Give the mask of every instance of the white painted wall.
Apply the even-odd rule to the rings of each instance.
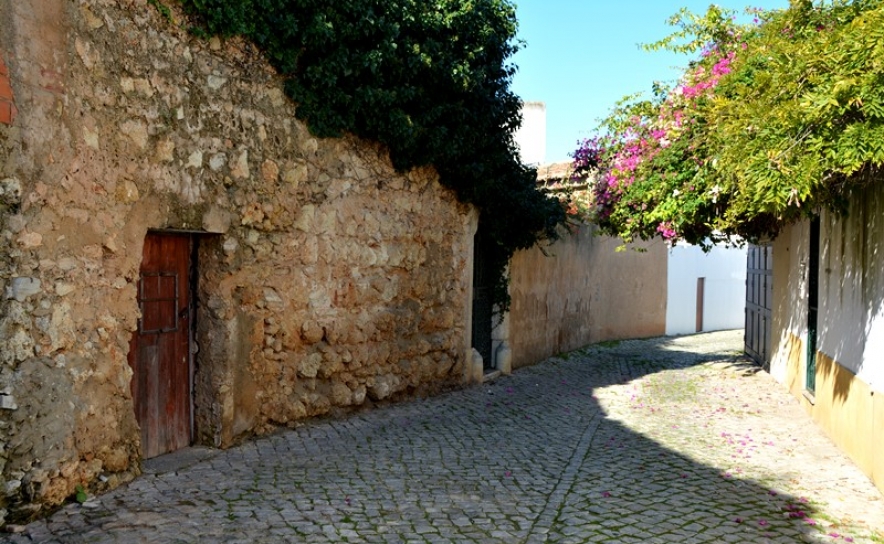
[[[862,367],[858,376],[869,385],[872,390],[884,394],[884,309],[880,304],[877,310],[870,318],[867,327],[867,335],[862,358]]]
[[[817,328],[819,332],[817,349],[856,373],[860,370],[865,339],[864,328],[857,325],[865,322],[863,298],[863,226],[853,217],[849,216],[844,220],[840,220],[825,212],[820,219],[819,290],[819,303]],[[806,277],[807,273],[805,265],[797,271]]]
[[[671,249],[668,257],[666,329],[666,335],[691,334],[696,333],[697,293],[698,278],[705,278],[703,324],[703,331],[723,330],[743,328],[745,323],[745,292],[747,253],[745,248],[714,247],[708,254],[696,246],[680,243]]]
[[[867,194],[856,203],[864,211],[857,214],[856,222],[862,225],[864,264],[862,291],[862,304],[863,330],[865,337],[860,366],[857,372],[858,377],[864,381],[876,392],[884,392],[884,186],[878,184],[867,189]]]
[[[806,269],[809,251],[809,221],[803,222],[784,227],[773,243],[773,269],[772,354],[770,372],[774,379],[785,384],[789,378],[790,335],[800,339],[806,347],[807,333],[808,291]],[[801,377],[806,364],[806,350],[800,352]]]
[[[515,142],[520,151],[522,163],[533,166],[545,165],[546,155],[546,105],[542,102],[524,102],[522,108],[523,123],[521,127],[516,131]]]
[[[839,218],[825,212],[821,218],[820,247],[819,338],[818,349],[854,373],[875,391],[884,392],[884,185],[869,186],[851,199],[849,212],[846,217]]]
[[[877,392],[884,392],[884,185],[868,187],[851,198],[848,214],[843,218],[827,213],[821,215],[820,236],[818,339],[817,349],[851,372]],[[809,221],[786,227],[774,243],[774,298],[773,335],[779,341],[771,367],[771,374],[778,380],[784,382],[787,376],[789,334],[798,337],[806,346],[807,338],[807,268],[809,248]],[[806,354],[803,348],[800,356],[802,373],[806,362]]]

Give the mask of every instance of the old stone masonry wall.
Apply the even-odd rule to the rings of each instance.
[[[224,447],[247,435],[335,410],[461,383],[465,375],[471,244],[476,215],[441,186],[430,168],[397,175],[381,148],[352,138],[317,140],[298,122],[275,74],[245,44],[198,40],[187,33],[181,13],[166,17],[145,0],[0,0],[0,73],[11,85],[2,102],[11,114],[0,119],[0,472],[0,525],[28,519],[69,498],[82,485],[90,494],[138,475],[143,446],[130,388],[134,375],[126,359],[140,315],[137,290],[145,238],[153,230],[195,233],[197,280],[192,375],[194,441]]]

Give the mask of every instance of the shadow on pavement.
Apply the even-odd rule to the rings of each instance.
[[[801,497],[789,496],[717,463],[723,446],[738,450],[745,437],[712,436],[698,421],[712,406],[696,406],[693,417],[676,416],[671,422],[671,438],[686,447],[669,448],[622,423],[624,411],[635,410],[639,400],[629,398],[631,384],[644,377],[653,377],[665,394],[690,394],[689,385],[666,369],[692,367],[711,361],[726,361],[744,372],[755,372],[732,350],[701,346],[700,351],[680,351],[679,342],[661,339],[626,342],[614,347],[595,346],[521,370],[511,376],[430,399],[404,403],[331,421],[315,422],[211,455],[173,471],[152,473],[100,498],[91,509],[71,505],[51,518],[33,524],[10,542],[417,542],[751,542],[835,541],[807,523],[819,513]]]

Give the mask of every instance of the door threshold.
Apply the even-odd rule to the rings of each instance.
[[[490,370],[485,372],[483,375],[482,383],[486,383],[492,381],[501,376],[501,370]]]
[[[197,463],[214,457],[220,450],[201,446],[193,446],[184,448],[148,459],[143,460],[142,466],[144,475],[154,475],[180,471],[189,467]]]

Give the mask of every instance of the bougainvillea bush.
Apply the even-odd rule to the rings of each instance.
[[[775,235],[783,225],[826,209],[843,212],[849,192],[863,184],[880,182],[884,155],[884,0],[831,1],[815,4],[809,0],[793,0],[788,9],[777,11],[748,10],[751,22],[738,23],[733,13],[713,7],[701,17],[683,10],[669,21],[678,28],[672,36],[647,47],[694,53],[695,57],[677,84],[670,87],[655,85],[652,99],[624,98],[599,129],[600,136],[583,142],[574,157],[596,156],[598,173],[590,219],[598,223],[603,232],[620,236],[626,241],[656,237],[705,245],[737,235],[752,240]],[[575,160],[577,171],[585,167]]]

